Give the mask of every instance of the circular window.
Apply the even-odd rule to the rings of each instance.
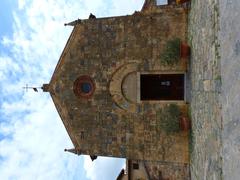
[[[93,81],[90,76],[85,75],[83,76],[81,76],[74,81],[73,90],[76,96],[85,98],[89,98],[93,95],[95,88],[95,86]]]
[[[91,84],[92,83],[87,83],[89,82],[85,83],[82,83],[81,86],[81,91],[85,93],[87,93],[91,92],[92,87]]]

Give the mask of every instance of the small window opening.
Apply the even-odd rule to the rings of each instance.
[[[83,141],[84,137],[84,131],[81,131],[80,136],[80,137]]]
[[[137,163],[133,163],[133,169],[137,169],[135,170],[139,169],[139,164]]]

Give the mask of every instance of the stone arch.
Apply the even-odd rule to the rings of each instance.
[[[132,62],[121,65],[115,72],[114,72],[110,81],[109,87],[109,91],[111,95],[113,100],[119,108],[123,109],[124,110],[132,112],[136,112],[137,106],[137,101],[134,100],[131,95],[134,92],[127,92],[125,87],[132,81],[134,81],[134,79],[132,79],[135,73],[137,73],[138,68],[138,64],[135,62]],[[137,83],[137,81],[134,82]]]

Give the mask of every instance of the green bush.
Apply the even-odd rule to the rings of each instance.
[[[171,104],[167,106],[166,105],[163,109],[162,108],[158,114],[159,122],[160,129],[167,133],[173,133],[178,132],[180,131],[179,120],[181,112],[180,113],[180,108],[175,104]]]
[[[162,54],[161,55],[161,63],[165,65],[172,65],[176,64],[179,60],[180,56],[180,44],[181,42],[179,38],[174,38],[176,39],[170,40],[168,41]]]

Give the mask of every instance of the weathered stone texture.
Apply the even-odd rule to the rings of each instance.
[[[193,149],[191,155],[191,169],[192,179],[215,179],[238,180],[240,176],[239,170],[240,166],[240,151],[239,130],[240,126],[239,115],[240,103],[239,92],[240,88],[239,83],[239,75],[240,63],[239,59],[240,45],[240,36],[239,31],[240,27],[239,14],[240,2],[236,0],[226,0],[198,1],[192,1],[192,7],[190,15],[190,40],[192,44],[192,61],[191,65],[192,85],[192,100],[191,104],[193,124]]]
[[[144,162],[144,165],[149,175],[151,180],[157,180],[161,179],[172,180],[190,180],[190,178],[189,174],[190,174],[189,170],[189,166],[188,164],[170,163],[164,162]]]
[[[189,18],[189,41],[191,44],[192,49],[190,70],[191,80],[191,108],[192,118],[191,155],[191,176],[193,180],[198,179],[222,179],[222,156],[221,152],[222,142],[222,132],[221,109],[221,66],[219,50],[219,41],[218,37],[219,27],[219,5],[218,0],[213,0],[209,1],[205,0],[200,1],[196,0],[192,0]]]

